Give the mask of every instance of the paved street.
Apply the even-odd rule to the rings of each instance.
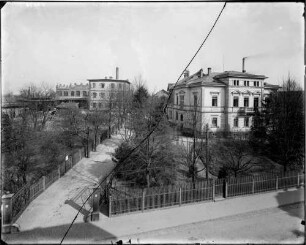
[[[304,210],[303,203],[299,203],[282,207],[283,208],[273,208],[256,211],[238,215],[221,218],[209,221],[200,222],[171,228],[158,230],[120,238],[124,241],[131,239],[133,243],[290,243],[288,244],[297,243],[303,244],[304,240],[304,226],[300,224],[300,223],[304,216]]]

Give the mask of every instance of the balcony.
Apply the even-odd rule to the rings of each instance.
[[[258,109],[258,108],[257,106],[254,110],[254,107],[239,107],[238,111],[237,111],[239,115],[254,115],[256,109]]]

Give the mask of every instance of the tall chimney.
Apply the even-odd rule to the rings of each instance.
[[[207,73],[208,77],[211,73],[211,69],[212,68],[208,67]]]
[[[246,72],[245,69],[245,59],[248,57],[243,57],[242,62],[242,72],[245,73]]]
[[[120,68],[116,67],[116,80],[119,80],[119,69]]]

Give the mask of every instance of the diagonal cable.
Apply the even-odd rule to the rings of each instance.
[[[76,215],[65,233],[60,243],[61,245],[64,240],[68,234],[78,215],[85,205],[86,203],[89,199],[104,182],[110,177],[112,178],[117,169],[133,152],[139,148],[141,144],[147,140],[153,133],[159,125],[162,119],[162,117],[160,117],[153,129],[149,132],[147,136],[135,147],[122,159],[120,163],[118,163],[114,169],[101,181],[99,185],[95,187],[91,195],[88,196],[88,197],[78,211]],[[168,105],[169,100],[172,94],[174,88],[186,69],[187,69],[199,52],[210,35],[212,31],[217,23],[223,11],[226,6],[226,1],[223,6],[212,27],[202,43],[195,53],[192,58],[179,76],[173,88],[170,93],[165,106],[162,113],[166,114],[166,109]]]

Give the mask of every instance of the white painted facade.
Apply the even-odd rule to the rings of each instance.
[[[260,110],[263,98],[273,91],[280,87],[273,85],[264,84],[265,76],[233,71],[220,73],[211,73],[209,69],[207,74],[203,74],[202,69],[191,76],[186,75],[176,86],[172,91],[170,103],[168,107],[168,117],[171,122],[183,128],[191,128],[191,124],[190,120],[196,118],[197,124],[197,128],[203,130],[207,123],[211,132],[225,131],[229,131],[233,132],[238,131],[244,132],[249,131],[252,124],[252,117],[256,109]],[[171,92],[173,86],[168,86]],[[197,106],[193,103],[197,99]],[[197,115],[193,117],[190,115]]]

